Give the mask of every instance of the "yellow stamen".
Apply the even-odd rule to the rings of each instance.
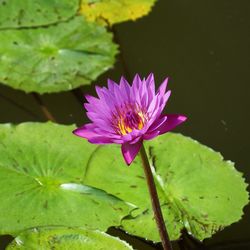
[[[121,114],[120,117],[118,119],[118,121],[117,126],[120,134],[125,135],[133,131],[133,129],[136,129],[141,130],[144,126],[145,119],[144,115],[141,111],[137,113],[134,113],[139,116],[137,117],[139,120],[137,124],[133,126],[134,125],[126,124],[125,118]]]

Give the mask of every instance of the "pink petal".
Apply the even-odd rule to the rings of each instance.
[[[167,115],[167,119],[160,127],[156,128],[158,129],[156,130],[160,132],[160,134],[163,134],[170,131],[171,130],[172,130],[177,126],[186,121],[187,117],[183,115],[175,114],[169,114]]]
[[[127,165],[130,165],[135,158],[139,151],[142,145],[142,140],[138,141],[137,143],[133,144],[126,143],[122,144],[122,146],[121,148],[124,159]]]

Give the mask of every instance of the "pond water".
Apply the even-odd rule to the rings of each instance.
[[[196,0],[182,1],[178,0],[172,1],[159,0],[150,14],[136,22],[128,22],[116,25],[112,29],[115,35],[115,40],[119,44],[121,53],[117,58],[117,62],[114,68],[103,75],[95,82],[101,85],[106,85],[106,77],[117,81],[123,73],[129,80],[137,72],[144,76],[153,71],[159,84],[165,76],[170,76],[169,86],[173,93],[167,107],[167,112],[172,113],[178,112],[186,114],[189,120],[176,131],[189,136],[214,149],[221,152],[225,159],[230,159],[236,163],[236,168],[243,173],[248,183],[250,182],[250,158],[248,158],[250,133],[249,131],[250,81],[249,67],[250,55],[249,47],[250,43],[250,2],[245,0],[238,1],[232,0],[208,1],[200,1]],[[0,89],[0,123],[8,122],[17,123],[28,121],[45,121],[39,102],[46,106],[59,123],[69,124],[76,123],[80,125],[86,121],[82,107],[83,98],[81,92],[94,93],[94,86],[84,87],[74,91],[55,94],[46,94],[38,97],[39,103],[36,96],[11,89],[1,84]],[[174,244],[175,249],[206,249],[245,250],[250,249],[250,206],[244,209],[245,214],[242,220],[216,234],[213,238],[205,240],[203,244],[198,243],[186,236],[182,242]],[[145,242],[140,239],[135,239],[116,229],[110,229],[111,234],[118,235],[129,242],[138,250],[147,250],[160,249],[162,247]],[[9,238],[0,237],[1,245],[0,249],[4,249],[4,244]]]

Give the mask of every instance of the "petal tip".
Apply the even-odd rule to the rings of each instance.
[[[184,115],[180,115],[179,118],[180,121],[185,122],[188,118],[188,117]]]
[[[154,78],[154,73],[152,72],[150,72],[147,78],[149,79],[150,78]]]
[[[122,152],[123,157],[125,161],[128,166],[132,163],[139,151],[142,145],[142,141],[138,141],[137,143],[133,144],[126,143],[122,144],[121,150]]]
[[[81,129],[77,128],[73,130],[72,133],[77,136],[80,136],[80,131],[79,130]]]
[[[89,103],[88,99],[92,97],[88,94],[85,94],[84,97]]]

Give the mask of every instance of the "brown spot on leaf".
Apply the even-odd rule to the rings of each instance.
[[[48,209],[48,201],[46,200],[43,205],[43,208]]]

